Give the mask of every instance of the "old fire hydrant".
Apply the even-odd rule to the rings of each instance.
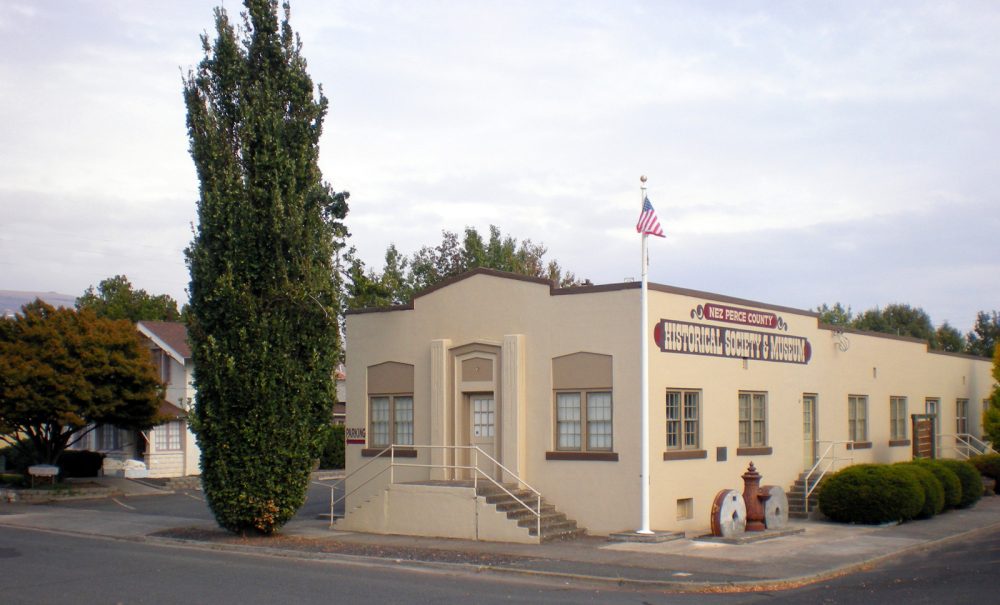
[[[760,493],[760,486],[761,476],[757,471],[752,461],[748,467],[747,472],[742,475],[744,482],[743,498],[746,508],[746,531],[762,531],[765,529],[764,517],[764,508],[762,502],[762,496],[766,498],[767,496]]]

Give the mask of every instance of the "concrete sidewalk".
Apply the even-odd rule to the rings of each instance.
[[[745,545],[718,544],[685,539],[657,544],[609,542],[599,537],[531,545],[365,534],[330,530],[326,521],[293,519],[273,538],[235,538],[218,529],[214,523],[187,518],[42,505],[0,504],[0,526],[28,528],[120,539],[152,541],[272,555],[318,559],[347,560],[397,564],[445,566],[456,571],[512,573],[569,580],[639,586],[684,591],[737,591],[790,588],[842,575],[906,553],[931,548],[981,532],[1000,531],[1000,497],[986,497],[971,509],[951,511],[931,519],[886,526],[854,526],[822,521],[800,521],[790,524],[804,532]],[[184,535],[176,529],[185,527],[190,537],[180,540],[161,536]]]

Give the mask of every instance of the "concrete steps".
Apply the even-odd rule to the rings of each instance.
[[[804,497],[806,488],[805,483],[805,472],[803,472],[786,493],[788,504],[789,518],[805,519],[809,518],[818,513],[819,507],[818,502],[819,490],[817,489],[810,494],[808,511],[806,510]]]
[[[508,493],[493,484],[481,485],[477,488],[477,495],[484,497],[487,503],[495,506],[497,511],[506,513],[507,518],[517,523],[519,527],[527,528],[530,536],[538,536],[541,542],[572,539],[585,535],[585,529],[578,527],[576,521],[570,519],[563,513],[558,512],[554,506],[545,502],[543,497],[540,503],[540,519],[536,514],[539,510],[538,497],[531,491],[518,488],[514,485],[505,484]],[[539,526],[542,533],[539,537]],[[515,500],[514,496],[522,502]]]

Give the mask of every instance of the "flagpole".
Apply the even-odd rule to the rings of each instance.
[[[642,236],[641,303],[641,362],[641,386],[640,390],[641,410],[641,526],[636,533],[641,534],[652,534],[650,527],[650,497],[649,492],[650,488],[649,419],[648,364],[648,302],[647,298],[648,278],[647,233],[643,231]],[[641,175],[641,204],[645,204],[646,194],[646,177]]]

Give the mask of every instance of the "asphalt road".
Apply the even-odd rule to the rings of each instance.
[[[67,500],[51,503],[51,505],[73,508],[83,508],[93,510],[127,510],[146,514],[188,518],[198,521],[213,521],[213,516],[205,501],[203,492],[196,490],[181,490],[169,495],[135,496],[124,498],[110,498],[86,500]],[[321,514],[329,514],[330,488],[321,485],[311,484],[307,493],[306,501],[296,514],[295,518],[314,520]],[[343,514],[343,501],[337,507],[338,514]]]
[[[0,602],[12,604],[83,603],[359,603],[629,603],[653,605],[663,603],[875,603],[996,603],[995,571],[1000,563],[1000,531],[984,534],[965,542],[903,558],[874,570],[791,591],[728,595],[676,594],[525,580],[517,577],[450,573],[401,567],[395,563],[351,564],[338,561],[311,561],[74,536],[38,531],[0,528],[0,568],[4,569]]]

